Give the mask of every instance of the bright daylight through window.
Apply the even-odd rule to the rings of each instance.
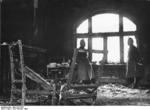
[[[86,46],[85,48],[89,50],[89,54],[91,54],[91,60],[97,63],[98,65],[100,61],[104,59],[107,63],[112,63],[114,64],[126,62],[127,60],[128,45],[127,42],[128,38],[133,38],[134,42],[134,43],[137,47],[136,37],[135,39],[136,26],[131,20],[126,17],[122,16],[121,16],[118,14],[109,13],[105,13],[103,14],[99,14],[85,20],[76,28],[76,45],[78,49],[79,47],[79,43],[81,39],[84,39],[86,44]],[[123,43],[122,45],[120,44]],[[92,48],[87,48],[90,47]]]

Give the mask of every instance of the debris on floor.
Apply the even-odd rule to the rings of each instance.
[[[150,106],[150,90],[148,89],[143,90],[141,89],[132,89],[128,87],[124,86],[120,84],[116,84],[108,83],[109,84],[104,84],[99,86],[96,91],[97,91],[96,100],[94,104],[95,105],[109,105],[107,106],[115,105],[119,106],[121,105],[125,105],[142,106]],[[28,95],[26,101],[28,106],[29,105],[51,105],[51,97],[46,95]],[[66,105],[93,105],[93,101],[90,97],[88,100],[88,98],[86,99],[77,99],[63,103]],[[66,94],[67,96],[71,94],[74,95],[78,94],[79,95],[86,95],[88,94],[84,91],[71,89],[66,92]],[[0,101],[0,105],[10,105],[9,102],[9,100],[4,98],[1,98]]]
[[[96,105],[142,105],[140,106],[145,105],[150,105],[150,97],[149,90],[132,89],[122,85],[118,84],[106,84],[99,86],[97,90],[97,94]]]

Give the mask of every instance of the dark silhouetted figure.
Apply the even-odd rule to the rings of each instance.
[[[90,83],[92,80],[93,82],[95,77],[94,74],[92,67],[88,58],[88,52],[85,48],[85,41],[82,39],[80,42],[80,46],[77,50],[77,57],[76,61],[77,65],[77,73],[76,71],[77,75],[77,81],[81,83]]]
[[[129,48],[128,53],[128,59],[126,69],[126,74],[127,84],[129,87],[136,88],[139,81],[141,77],[141,74],[136,70],[138,70],[137,67],[140,60],[140,56],[138,50],[133,44],[133,39],[131,38],[129,38],[128,41]]]

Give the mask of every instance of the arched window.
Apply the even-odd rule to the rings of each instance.
[[[136,26],[131,20],[126,17],[122,16],[118,14],[110,13],[105,13],[103,14],[98,14],[88,18],[81,23],[76,29],[76,36],[75,34],[76,40],[76,45],[77,49],[79,47],[79,43],[81,39],[84,39],[86,43],[86,49],[90,50],[89,51],[89,54],[92,61],[97,63],[98,64],[103,58],[106,62],[111,63],[122,63],[127,61],[127,55],[128,47],[127,42],[128,38],[133,38],[135,46],[137,46],[137,44],[135,36],[136,30]]]

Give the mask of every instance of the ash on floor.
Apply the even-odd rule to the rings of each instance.
[[[97,94],[96,105],[136,105],[134,106],[139,105],[141,106],[146,105],[150,105],[150,95],[149,90],[132,89],[119,84],[105,84],[100,86],[99,86],[97,90]]]

